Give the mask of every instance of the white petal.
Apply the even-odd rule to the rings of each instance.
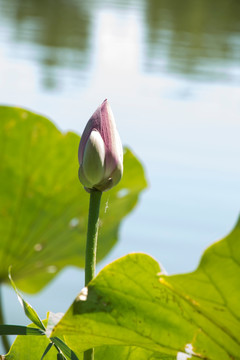
[[[95,130],[93,130],[90,135],[85,147],[84,152],[82,166],[82,170],[85,177],[92,186],[92,187],[97,184],[102,180],[104,173],[105,148],[103,140],[99,132]]]

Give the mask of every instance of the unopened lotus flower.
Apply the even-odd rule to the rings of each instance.
[[[118,183],[122,177],[123,169],[123,151],[121,141],[116,126],[111,108],[107,100],[105,100],[94,113],[88,122],[85,128],[80,141],[78,155],[80,167],[79,170],[79,177],[80,181],[88,191],[94,189],[101,191],[107,191]]]

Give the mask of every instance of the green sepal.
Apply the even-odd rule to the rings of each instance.
[[[52,347],[53,345],[52,341],[51,343],[49,343],[44,352],[41,358],[41,360],[45,359],[44,358]]]
[[[11,273],[11,266],[9,267],[8,276],[9,278],[12,286],[14,289],[17,295],[18,299],[24,310],[25,314],[36,326],[44,331],[46,331],[46,329],[37,313],[29,303],[24,300],[22,296],[19,292],[12,278]]]
[[[56,347],[60,349],[65,356],[71,360],[79,360],[75,353],[67,346],[65,342],[63,342],[60,338],[56,337],[51,337],[50,339],[54,344]]]
[[[0,333],[1,337],[3,335],[45,335],[45,332],[42,330],[38,328],[34,328],[30,327],[15,325],[0,325]]]
[[[57,360],[67,360],[65,356],[63,354],[59,353],[57,353]]]

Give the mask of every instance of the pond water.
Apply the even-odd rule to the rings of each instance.
[[[25,107],[51,118],[62,131],[72,130],[81,133],[87,121],[95,109],[107,97],[113,109],[123,144],[129,146],[144,164],[149,187],[141,196],[137,208],[122,222],[118,243],[108,256],[98,266],[98,270],[111,261],[130,252],[145,252],[156,258],[170,274],[191,271],[196,268],[203,250],[214,241],[226,235],[237,220],[240,207],[240,0],[216,2],[207,0],[115,0],[90,1],[70,0],[0,0],[0,103]],[[83,272],[70,267],[61,273],[51,284],[37,296],[26,296],[44,318],[48,310],[56,312],[66,310],[83,285]],[[8,323],[27,323],[12,290],[4,286],[4,305]]]

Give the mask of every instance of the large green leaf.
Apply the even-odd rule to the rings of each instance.
[[[131,360],[176,360],[176,356],[167,355],[165,356],[164,354],[157,352],[138,347],[134,346],[130,347],[124,346],[118,346],[115,345],[111,346],[103,346],[95,348],[95,360]],[[81,359],[80,357],[79,355],[79,359]],[[184,360],[186,359],[181,359]]]
[[[53,331],[52,336],[62,336],[66,342],[77,354],[91,347],[112,346],[120,345],[138,347],[155,353],[154,358],[176,357],[180,353],[192,354],[192,358],[215,359],[240,359],[240,220],[233,231],[224,239],[211,246],[204,254],[197,270],[193,273],[174,276],[163,275],[156,261],[147,255],[141,254],[131,254],[118,260],[104,268],[94,280],[89,284],[87,297],[85,290],[78,296],[66,314]],[[119,358],[128,359],[128,355]],[[103,358],[112,359],[110,355]]]
[[[86,232],[89,196],[78,181],[78,167],[77,154],[80,137],[72,132],[61,133],[50,121],[43,117],[19,108],[0,107],[0,237],[1,241],[0,252],[0,278],[2,282],[7,281],[8,266],[12,264],[12,272],[18,287],[27,292],[33,293],[39,290],[44,286],[66,265],[84,266],[85,236]],[[133,209],[137,202],[139,194],[146,186],[146,182],[141,164],[129,150],[125,150],[124,159],[125,172],[122,181],[113,189],[103,195],[100,215],[102,224],[99,235],[98,260],[102,259],[116,243],[120,221]]]
[[[5,356],[5,360],[39,360],[44,353],[51,344],[45,335],[41,337],[28,335],[29,336],[18,336],[12,346],[9,353]],[[172,356],[163,357],[158,353],[154,353],[154,351],[150,351],[143,348],[136,347],[116,346],[102,346],[95,349],[95,360],[104,360],[102,359],[111,360],[152,360],[159,359],[170,360],[174,360],[177,358]],[[56,360],[56,356],[57,352],[53,345],[44,357],[44,360]],[[79,360],[83,358],[82,354],[80,352]]]

